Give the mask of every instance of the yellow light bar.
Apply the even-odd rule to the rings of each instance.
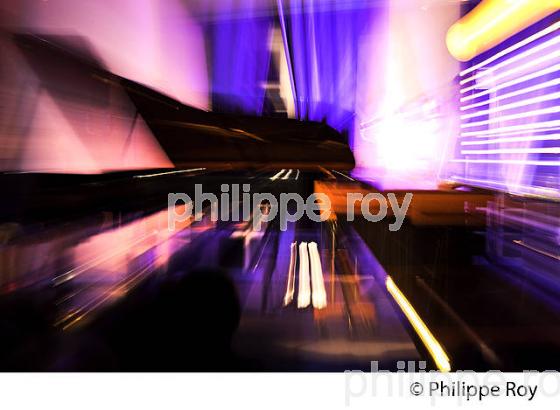
[[[419,316],[413,307],[396,285],[390,276],[387,276],[386,281],[386,286],[389,292],[393,297],[409,321],[435,361],[436,365],[441,372],[448,372],[451,370],[450,361],[447,355],[440,344],[435,338],[428,328]]]
[[[560,0],[484,0],[469,13],[458,21],[448,30],[446,41],[448,49],[455,58],[460,61],[468,61],[485,51],[493,47],[532,24],[560,9]]]

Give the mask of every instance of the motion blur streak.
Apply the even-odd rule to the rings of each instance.
[[[461,128],[471,128],[494,123],[499,122],[513,120],[546,114],[554,114],[560,112],[560,106],[556,106],[552,107],[544,108],[532,111],[528,111],[521,113],[506,115],[502,115],[498,117],[483,121],[470,122],[461,124]],[[542,100],[538,102],[543,102],[548,100]]]
[[[289,177],[291,174],[293,170],[291,169],[281,178],[284,180],[290,179],[289,178]]]
[[[461,97],[460,102],[463,102],[475,99],[509,87],[529,81],[542,76],[560,71],[560,65],[555,65],[538,71],[534,73],[529,74],[507,82],[502,83],[493,87],[488,88],[483,91],[479,92],[463,97]],[[549,82],[544,83],[554,85]],[[533,88],[537,88],[536,86]]]
[[[546,2],[509,1],[451,0],[47,0],[0,0],[0,371],[322,371],[368,370],[375,359],[385,370],[398,370],[398,363],[425,361],[427,370],[486,370],[560,369],[560,353],[560,10],[534,21]],[[445,40],[449,28],[476,7],[475,12],[449,31],[454,45],[469,52],[487,45],[486,34],[500,42],[468,61],[460,62],[448,51]],[[319,193],[314,213],[302,212],[300,200]],[[505,5],[507,12],[485,15]]]
[[[163,3],[156,0],[100,0],[93,2],[86,0],[75,0],[70,3],[64,0],[50,0],[46,2],[23,2],[16,0],[9,0],[5,8],[20,17],[10,20],[14,29],[14,23],[23,30],[46,35],[67,35],[71,33],[74,39],[86,42],[111,72],[152,87],[184,103],[201,108],[208,108],[208,82],[203,33],[199,24],[194,21],[180,0],[170,0]]]
[[[270,35],[273,22],[270,16],[259,14],[259,0],[244,0],[240,2],[228,0],[219,2],[221,13],[227,18],[217,18],[205,24],[211,46],[212,77],[211,82],[212,106],[215,110],[224,111],[242,112],[248,114],[261,114],[264,106],[265,90],[261,85],[266,83],[271,57],[271,52],[269,45],[271,40]],[[209,2],[201,7],[212,7],[212,2]],[[234,18],[226,17],[234,13]]]
[[[460,119],[465,119],[479,117],[487,114],[504,111],[513,108],[523,107],[529,105],[542,102],[553,100],[560,98],[560,92],[556,92],[551,94],[538,97],[531,98],[526,100],[508,104],[501,105],[497,107],[491,109],[483,110],[470,114],[462,115]]]
[[[486,80],[478,81],[477,80],[477,84],[467,87],[461,89],[460,91],[462,94],[468,91],[478,88],[484,88],[501,79],[516,73],[525,71],[529,68],[540,65],[556,58],[560,55],[560,51],[556,51],[546,55],[530,61],[524,64],[506,71],[500,72]],[[529,56],[529,54],[518,57],[523,58]],[[558,42],[554,43],[557,44]]]
[[[476,70],[485,65],[487,65],[518,49],[556,30],[560,29],[560,22],[553,24],[535,34],[530,36],[503,50],[496,53],[493,53],[491,57],[468,68],[460,72],[460,76],[464,76]],[[461,86],[464,82],[470,81],[472,77],[470,77],[466,79],[460,81]]]
[[[309,306],[311,302],[311,292],[310,285],[309,266],[309,262],[308,249],[307,242],[302,242],[299,246],[299,285],[297,303],[297,307],[300,309],[305,308]]]
[[[514,62],[526,57],[527,56],[532,55],[540,51],[556,44],[560,43],[560,38],[557,37],[552,39],[541,44],[537,47],[532,48],[526,51],[511,58],[507,59],[492,67],[488,69],[479,71],[478,73],[467,78],[463,79],[458,83],[461,85],[463,85],[474,80],[477,80],[494,72],[502,67],[512,64]],[[521,47],[520,43],[516,43],[515,49],[519,48]],[[551,32],[555,30],[547,30],[547,34]],[[480,65],[484,65],[489,63],[485,63]],[[542,36],[546,35],[543,32]]]
[[[449,49],[457,58],[469,60],[458,75],[460,115],[460,128],[453,152],[443,174],[448,173],[452,181],[503,192],[478,210],[486,215],[486,249],[489,258],[513,273],[515,279],[524,274],[534,278],[539,285],[557,292],[559,287],[550,274],[558,271],[557,249],[559,244],[558,200],[560,196],[560,140],[557,133],[560,128],[559,94],[560,46],[559,1],[540,2],[530,1],[484,1],[449,30],[448,41]],[[515,257],[521,263],[515,268]]]
[[[560,79],[555,79],[548,81],[525,88],[508,93],[501,94],[500,96],[489,98],[488,100],[484,100],[480,102],[461,106],[460,110],[463,111],[470,109],[486,105],[512,97],[521,95],[526,94],[530,92],[544,89],[550,87],[556,86],[560,84]],[[463,102],[462,98],[460,102]]]
[[[283,169],[282,170],[275,174],[271,177],[270,176],[270,180],[274,181],[278,179],[279,177],[287,170]]]
[[[295,286],[295,269],[297,258],[297,254],[298,250],[296,241],[290,245],[290,260],[287,279],[286,292],[284,298],[284,306],[289,305],[293,301]]]
[[[560,140],[560,134],[547,134],[549,135],[535,136],[511,137],[507,137],[491,139],[484,140],[466,141],[462,141],[461,145],[469,146],[474,145],[485,145],[503,142],[520,142],[533,141]]]
[[[439,370],[443,372],[449,372],[451,369],[449,358],[439,343],[435,338],[422,320],[418,315],[414,308],[396,285],[391,277],[387,275],[386,282],[386,287],[406,316],[428,350],[433,358]]]
[[[11,171],[89,174],[128,169],[173,168],[172,164],[153,137],[150,129],[123,93],[100,79],[88,77],[74,70],[75,66],[57,58],[41,58],[41,52],[20,46],[9,38],[11,34],[36,33],[52,41],[56,47],[63,47],[75,56],[91,61],[115,74],[148,86],[186,104],[205,109],[209,108],[209,88],[202,26],[193,20],[188,10],[180,0],[173,0],[163,3],[152,0],[71,1],[53,0],[46,2],[3,0],[0,6],[0,60],[12,62],[1,72],[0,83],[3,110],[0,114],[0,170]]]
[[[481,186],[496,186],[500,179],[507,191],[516,194],[534,194],[538,192],[545,197],[560,198],[560,163],[557,159],[560,151],[557,135],[549,133],[559,128],[560,108],[558,104],[558,73],[560,69],[559,32],[560,26],[555,19],[557,13],[515,36],[490,58],[484,55],[471,62],[476,71],[464,70],[460,73],[461,84],[473,84],[461,89],[460,102],[473,101],[461,107],[460,146],[487,145],[481,149],[460,149],[451,160],[451,164],[467,164],[463,170],[450,166],[454,175],[465,173],[457,179],[472,182],[481,180]],[[484,184],[486,178],[490,183]]]
[[[520,134],[516,131],[525,131],[520,133],[524,134],[528,131],[535,130],[539,132],[554,131],[560,126],[560,120],[554,120],[550,121],[547,121],[524,124],[506,126],[478,131],[461,132],[460,137],[479,137],[499,135],[509,135]]]
[[[135,175],[134,178],[150,178],[162,176],[166,175],[179,174],[189,173],[199,171],[205,170],[207,168],[193,168],[191,169],[173,171],[158,173],[154,173],[142,175]]]
[[[350,133],[351,139],[354,126],[352,112],[356,106],[356,96],[358,84],[355,72],[358,62],[358,55],[361,44],[360,39],[375,22],[375,16],[369,8],[362,9],[359,5],[311,0],[303,2],[290,0],[278,0],[281,24],[285,32],[284,36],[294,81],[294,95],[296,102],[298,118],[321,121],[325,121],[339,131]]]
[[[310,259],[312,291],[312,304],[315,309],[324,309],[327,305],[327,299],[322,268],[321,261],[316,242],[311,242],[308,244],[308,248]]]
[[[447,147],[446,140],[449,135],[454,135],[458,126],[456,104],[452,102],[456,91],[452,81],[459,70],[459,64],[449,54],[441,39],[449,27],[460,15],[460,6],[452,2],[423,7],[409,7],[413,2],[386,2],[384,18],[373,23],[370,32],[362,38],[370,38],[369,49],[365,42],[360,51],[361,62],[358,69],[357,112],[357,128],[361,137],[354,140],[357,166],[353,173],[354,177],[385,187],[436,189],[443,153]]]
[[[181,231],[191,226],[195,218],[191,217],[179,224],[175,232],[166,229],[167,217],[167,210],[163,210],[145,218],[140,219],[120,228],[108,231],[91,237],[75,247],[75,261],[80,264],[64,274],[53,278],[54,286],[60,286],[69,281],[76,280],[83,284],[94,281],[100,270],[104,273],[103,281],[107,283],[106,289],[99,294],[83,295],[72,294],[71,297],[63,298],[64,306],[69,306],[69,312],[55,323],[65,330],[81,321],[88,315],[111,300],[116,300],[127,292],[147,274],[166,265],[170,257],[170,240],[175,236],[180,235]],[[149,253],[153,254],[149,261],[134,272],[123,272],[123,268],[132,260],[136,260]],[[184,212],[185,205],[180,205],[177,211]],[[82,279],[81,275],[88,276]]]
[[[456,23],[450,28],[446,39],[449,50],[454,57],[461,61],[469,61],[481,53],[495,46],[504,40],[559,9],[560,9],[560,0],[537,1],[531,0],[484,0],[472,11]]]

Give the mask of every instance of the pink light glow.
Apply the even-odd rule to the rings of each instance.
[[[110,70],[114,73],[152,87],[184,103],[204,109],[208,109],[208,84],[204,40],[201,28],[190,16],[184,4],[178,0],[98,0],[94,1],[82,0],[50,0],[46,2],[25,2],[15,8],[22,10],[21,27],[41,34],[78,35],[86,39]]]
[[[449,54],[443,41],[447,29],[459,16],[459,6],[455,4],[434,4],[425,10],[416,4],[403,4],[391,3],[386,28],[375,27],[368,39],[369,44],[386,44],[378,48],[365,44],[359,60],[366,61],[358,71],[358,121],[361,125],[354,145],[357,167],[353,175],[362,179],[374,180],[384,187],[402,187],[424,189],[436,188],[441,162],[445,156],[447,136],[456,135],[458,128],[458,119],[453,98],[454,89],[449,86],[459,70],[459,65]],[[384,61],[385,66],[380,70],[378,62]]]
[[[147,85],[188,104],[208,109],[208,84],[204,43],[201,28],[189,15],[185,5],[177,0],[162,3],[154,0],[72,1],[53,0],[46,2],[6,0],[0,8],[0,20],[9,31],[0,34],[0,58],[3,62],[0,78],[0,96],[3,102],[0,111],[0,171],[46,172],[53,173],[99,173],[109,171],[155,168],[173,168],[172,164],[123,90],[100,81],[92,81],[87,71],[67,65],[48,64],[35,52],[27,54],[8,33],[35,33],[39,35],[51,35],[81,47],[78,51],[90,54],[111,72]]]
[[[23,157],[20,163],[20,169],[25,171],[48,172],[98,173],[108,171],[153,168],[168,168],[173,166],[141,118],[134,121],[131,115],[124,112],[107,111],[88,106],[80,107],[76,102],[55,104],[54,100],[44,91],[38,95],[37,109],[32,119],[30,131],[23,148]],[[133,111],[131,106],[129,112]]]

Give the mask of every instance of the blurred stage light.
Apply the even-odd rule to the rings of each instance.
[[[283,169],[282,170],[278,172],[278,173],[271,177],[270,176],[270,180],[274,181],[278,179],[278,178],[287,170]]]
[[[560,79],[556,79],[548,81],[525,88],[490,98],[486,100],[464,106],[461,106],[460,110],[465,111],[469,109],[479,107],[484,105],[488,105],[495,102],[501,101],[505,99],[529,93],[529,92],[541,90],[546,88],[555,86],[560,85]]]
[[[284,298],[284,306],[289,305],[293,300],[295,288],[295,269],[297,258],[297,242],[293,242],[290,246],[290,261],[288,271],[287,285],[286,292]]]
[[[504,67],[522,59],[526,57],[537,53],[547,48],[560,43],[560,37],[556,37],[551,40],[545,42],[524,52],[507,59],[487,69],[478,71],[477,73],[469,77],[465,78],[460,81],[460,85],[462,85],[492,73]],[[480,66],[486,65],[488,63],[485,63]]]
[[[532,24],[560,9],[560,0],[537,1],[531,0],[485,0],[469,13],[449,28],[446,39],[447,46],[451,54],[460,61],[468,61],[485,51],[493,47]]]
[[[560,112],[560,106],[556,106],[530,111],[515,114],[507,115],[501,115],[491,119],[482,121],[470,122],[461,124],[461,128],[471,128],[496,123],[501,123],[505,121],[510,121],[529,117],[542,115],[547,114],[554,114]]]
[[[324,309],[327,305],[327,299],[321,262],[316,242],[310,242],[308,245],[310,260],[312,287],[312,304],[315,309]]]
[[[479,131],[467,132],[461,133],[461,137],[478,136],[486,136],[494,134],[499,134],[503,132],[518,131],[523,131],[540,129],[542,130],[546,129],[550,129],[560,127],[560,120],[555,120],[551,121],[547,121],[527,124],[501,127]]]
[[[547,134],[549,135],[535,136],[509,137],[501,138],[495,138],[486,140],[474,141],[462,141],[460,145],[485,145],[497,143],[508,142],[517,142],[540,141],[555,141],[560,140],[560,134]]]
[[[528,37],[505,49],[494,54],[490,57],[460,72],[460,76],[464,76],[474,71],[479,69],[480,67],[488,65],[493,62],[512,52],[533,42],[551,33],[560,28],[560,22],[557,22],[534,34]]]
[[[490,109],[478,111],[474,113],[462,115],[460,118],[463,119],[474,118],[493,113],[500,112],[508,110],[538,103],[542,102],[551,101],[560,98],[560,92],[553,92],[555,93],[548,94],[541,96],[537,97],[529,98],[525,100],[515,102],[496,106]]]
[[[533,73],[529,74],[523,76],[498,85],[494,87],[488,88],[483,91],[463,97],[459,100],[462,102],[478,98],[482,96],[488,95],[496,91],[511,87],[515,85],[535,79],[539,77],[554,73],[560,71],[560,63],[555,65],[538,71]]]
[[[443,153],[447,151],[449,135],[457,135],[458,123],[458,105],[447,103],[456,98],[457,89],[452,80],[460,69],[460,65],[448,52],[443,39],[450,25],[460,17],[460,5],[456,3],[439,4],[428,13],[413,2],[406,2],[406,7],[399,2],[386,2],[383,19],[377,22],[363,38],[360,63],[358,70],[357,80],[360,85],[357,91],[357,129],[361,138],[356,138],[353,145],[357,166],[351,175],[358,179],[366,180],[382,189],[437,189]]]
[[[299,246],[299,283],[297,303],[297,307],[300,309],[306,308],[310,305],[311,301],[310,277],[309,272],[309,262],[307,242],[302,242]]]
[[[560,51],[556,51],[549,54],[539,58],[530,61],[522,65],[513,68],[507,71],[497,74],[493,76],[488,79],[482,81],[478,81],[473,85],[463,88],[459,91],[463,94],[474,89],[480,89],[490,85],[501,79],[512,75],[519,72],[523,72],[530,68],[554,59],[560,56]],[[491,73],[497,70],[494,67],[488,70],[482,70],[481,73]],[[529,56],[529,54],[522,56],[523,57]],[[481,75],[479,78],[483,76]]]
[[[387,289],[399,306],[430,353],[436,365],[441,372],[449,372],[451,369],[449,358],[443,349],[440,343],[436,339],[410,303],[394,282],[390,276],[387,276],[386,281],[386,285]]]

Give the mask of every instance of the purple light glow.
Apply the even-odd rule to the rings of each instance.
[[[383,25],[368,40],[384,45],[374,52],[363,52],[364,68],[358,73],[360,100],[357,115],[361,138],[357,138],[354,145],[357,164],[357,168],[353,174],[357,178],[369,180],[384,188],[421,189],[436,189],[442,160],[446,154],[449,136],[458,133],[458,109],[455,99],[456,89],[452,84],[452,79],[459,70],[459,65],[449,54],[442,41],[449,26],[460,16],[458,4],[439,4],[425,11],[418,5],[405,7],[397,2],[392,2],[386,6],[387,16]]]
[[[220,111],[240,111],[244,113],[257,115],[262,113],[265,94],[265,89],[263,85],[267,82],[267,77],[271,55],[270,45],[273,22],[272,17],[258,12],[259,1],[255,0],[244,0],[242,10],[233,13],[239,3],[231,0],[220,2],[220,10],[228,17],[209,23],[207,29],[212,48],[211,81],[213,100],[213,109]]]
[[[379,16],[383,14],[383,6],[379,5],[379,11],[361,7],[356,3],[346,2],[342,5],[332,2],[327,3],[314,0],[310,0],[303,3],[289,0],[278,0],[278,6],[287,52],[293,73],[294,92],[296,103],[296,111],[298,118],[326,122],[340,131],[349,133],[351,139],[354,127],[354,112],[358,109],[357,104],[358,82],[357,78],[359,54],[363,36],[373,27],[379,24]]]
[[[460,85],[468,85],[461,90],[461,102],[470,102],[462,107],[460,140],[449,166],[453,179],[485,187],[495,188],[516,194],[529,194],[552,198],[560,198],[560,145],[557,131],[560,126],[560,98],[558,74],[560,70],[560,25],[553,17],[537,23],[534,27],[508,40],[502,47],[503,51],[490,51],[492,57],[476,59],[472,68],[462,71]],[[467,146],[481,146],[481,149],[465,149]]]

